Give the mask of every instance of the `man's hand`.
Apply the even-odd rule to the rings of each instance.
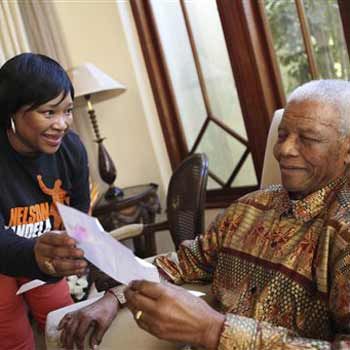
[[[127,305],[133,314],[139,326],[159,338],[172,341],[178,341],[202,346],[208,349],[216,349],[218,344],[219,339],[224,320],[224,316],[213,309],[203,300],[192,295],[182,288],[176,286],[142,281],[134,281],[125,292],[125,296],[127,300]]]
[[[87,262],[83,259],[84,253],[81,249],[75,247],[76,241],[65,233],[61,233],[58,231],[52,231],[43,235],[38,238],[34,247],[34,252],[36,261],[41,271],[49,275],[59,277],[73,275],[82,275],[86,272]]]
[[[79,350],[84,350],[84,339],[91,327],[92,330],[89,342],[89,349],[95,349],[102,340],[105,333],[114,319],[119,308],[119,304],[115,297],[110,293],[106,293],[102,298],[92,304],[74,312],[65,315],[59,324],[58,329],[62,330],[60,339],[62,346],[66,349],[73,349],[75,344]]]

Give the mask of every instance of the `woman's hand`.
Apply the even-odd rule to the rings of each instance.
[[[64,232],[56,231],[51,231],[39,237],[36,241],[34,248],[35,259],[41,271],[49,275],[59,277],[73,275],[83,275],[86,271],[87,263],[83,258],[85,253],[80,249],[75,247],[76,241]]]
[[[173,341],[178,341],[202,346],[208,349],[216,349],[219,339],[224,320],[224,316],[213,309],[203,300],[192,295],[182,288],[176,286],[142,281],[134,281],[125,292],[128,307],[134,315],[136,321],[141,328],[162,339]]]
[[[60,338],[62,346],[66,349],[73,349],[75,344],[79,350],[84,349],[84,339],[90,329],[92,330],[89,341],[89,349],[95,349],[102,340],[102,338],[116,316],[119,306],[117,299],[110,293],[106,293],[102,298],[92,304],[74,312],[65,315],[59,324],[58,329],[62,330]]]

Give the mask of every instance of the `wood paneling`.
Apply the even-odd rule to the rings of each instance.
[[[150,5],[148,1],[140,0],[132,0],[130,1],[144,57],[152,88],[153,93],[163,132],[165,142],[170,160],[173,169],[185,158],[188,153],[186,142],[180,119],[178,110],[164,56],[162,47],[155,23]]]
[[[267,136],[271,118],[275,110],[282,107],[284,100],[284,95],[277,81],[276,71],[271,60],[271,54],[258,2],[254,0],[237,1],[227,0],[217,0],[217,3],[225,37],[235,81],[247,132],[253,159],[258,179],[261,178],[262,169]]]
[[[275,110],[282,107],[286,103],[279,71],[274,54],[269,33],[261,3],[255,0],[217,0],[217,4],[239,98],[247,132],[249,145],[258,179],[261,177],[266,141],[271,118]],[[174,168],[187,156],[188,151],[174,95],[161,44],[153,16],[149,0],[130,0],[131,5],[143,53],[159,115],[171,164]],[[236,198],[258,187],[257,185],[252,187],[228,188],[208,191],[207,199],[209,207],[220,207],[227,206]],[[208,109],[209,118],[213,117]]]
[[[349,56],[350,56],[350,1],[348,0],[338,0],[339,9],[343,26],[343,29],[346,42]]]

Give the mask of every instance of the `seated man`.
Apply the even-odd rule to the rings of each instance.
[[[276,185],[247,195],[233,203],[216,221],[207,232],[193,241],[184,241],[179,250],[177,263],[165,257],[156,258],[156,263],[173,283],[208,281],[212,283],[212,290],[220,305],[220,312],[211,308],[203,301],[176,287],[140,281],[131,284],[125,294],[127,303],[140,327],[162,339],[179,341],[201,346],[207,349],[350,349],[350,195],[350,189],[347,174],[350,161],[350,83],[344,81],[322,80],[308,83],[297,89],[289,97],[279,129],[274,154],[280,165],[283,185]]]

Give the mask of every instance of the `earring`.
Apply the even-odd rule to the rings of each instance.
[[[15,134],[16,132],[16,127],[12,116],[10,119],[10,120],[12,132]]]

